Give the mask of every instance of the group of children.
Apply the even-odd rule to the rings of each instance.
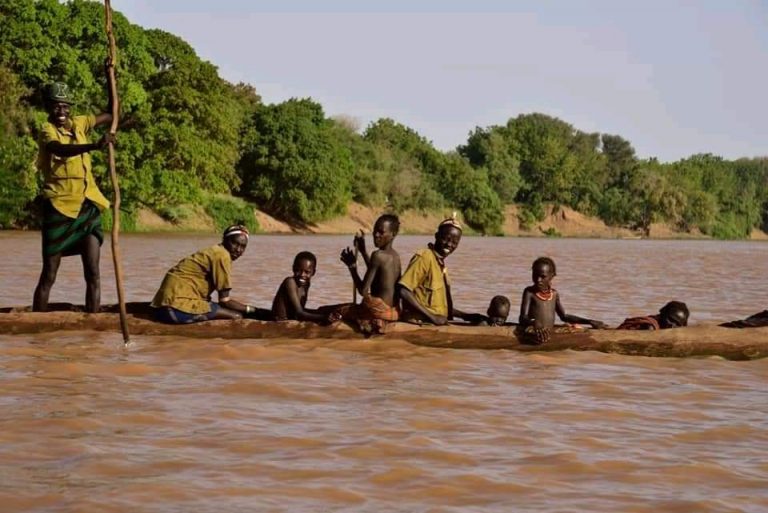
[[[324,306],[316,309],[305,308],[312,279],[316,272],[317,260],[314,254],[305,250],[297,254],[293,262],[293,274],[283,280],[274,298],[271,310],[254,309],[245,316],[263,320],[297,320],[327,324],[342,320],[355,323],[363,332],[381,332],[388,322],[397,321],[403,310],[400,304],[402,291],[412,292],[401,281],[400,257],[392,246],[399,229],[399,221],[396,215],[387,214],[380,217],[374,225],[373,240],[376,250],[369,255],[362,232],[355,236],[353,242],[366,267],[362,277],[358,274],[356,252],[348,247],[341,252],[340,259],[348,268],[356,290],[362,297],[361,303]],[[539,257],[532,264],[532,284],[523,290],[517,331],[524,339],[532,343],[546,343],[555,329],[556,317],[567,325],[562,329],[569,329],[574,325],[587,325],[598,330],[608,328],[603,322],[566,313],[557,290],[552,285],[557,272],[554,260],[548,257]],[[687,325],[689,313],[685,303],[673,301],[663,307],[658,314],[626,319],[617,329],[664,329]],[[511,306],[509,299],[498,294],[492,298],[485,315],[463,313],[450,306],[448,318],[458,317],[471,324],[477,325],[500,326],[507,324]],[[443,266],[449,306],[451,303],[447,271]],[[453,222],[450,227],[455,228],[458,224]],[[438,229],[437,241],[442,230]],[[429,249],[436,251],[431,244]]]
[[[236,319],[244,317],[272,321],[294,320],[328,324],[343,320],[368,333],[382,332],[388,323],[400,320],[417,323],[444,324],[457,317],[473,325],[506,326],[511,306],[509,299],[500,295],[493,297],[485,314],[466,313],[453,306],[449,277],[445,261],[457,248],[461,239],[462,229],[455,217],[447,219],[438,226],[434,242],[416,252],[405,270],[401,270],[400,257],[392,246],[400,227],[398,216],[387,214],[378,218],[373,229],[373,240],[376,250],[369,255],[362,232],[355,236],[353,242],[356,251],[346,247],[339,258],[348,268],[356,290],[361,296],[362,302],[331,305],[310,309],[306,307],[312,279],[317,271],[317,257],[309,251],[298,252],[293,261],[292,275],[285,278],[280,285],[269,310],[254,307],[231,297],[231,264],[245,252],[250,237],[246,226],[234,225],[226,229],[221,243],[199,251],[183,259],[168,271],[152,303],[157,321],[169,323],[187,323],[218,319]],[[552,287],[557,265],[550,257],[539,257],[532,264],[532,284],[524,289],[516,331],[522,339],[531,343],[546,343],[555,328],[556,317],[567,325],[558,329],[571,330],[573,325],[587,325],[597,329],[607,328],[603,322],[566,313],[557,290]],[[658,314],[626,319],[617,329],[664,329],[687,325],[689,313],[685,303],[673,301],[664,306]],[[358,251],[366,267],[362,277],[357,268]],[[211,296],[216,290],[219,301],[211,302]]]
[[[257,309],[246,317],[264,320],[298,320],[328,324],[341,320],[356,321],[361,329],[366,332],[381,331],[386,323],[399,320],[399,298],[397,284],[401,274],[400,256],[391,246],[399,230],[399,220],[396,215],[387,214],[380,217],[374,225],[373,238],[376,250],[368,255],[364,237],[361,233],[354,237],[354,245],[366,266],[366,271],[361,279],[357,269],[357,253],[350,248],[342,250],[340,258],[348,267],[356,290],[363,298],[360,304],[327,305],[314,310],[306,308],[311,280],[316,271],[317,259],[311,252],[303,251],[297,254],[293,261],[292,275],[285,278],[278,289],[270,311]]]

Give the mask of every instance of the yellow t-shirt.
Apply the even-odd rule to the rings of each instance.
[[[210,302],[212,292],[225,290],[231,288],[231,256],[221,243],[193,254],[181,260],[167,272],[159,289],[153,299],[151,306],[156,307],[169,306],[186,313],[195,314],[201,314],[210,312]]]
[[[91,169],[91,158],[89,152],[70,157],[60,157],[52,154],[45,149],[48,142],[57,141],[63,144],[85,144],[89,142],[87,135],[95,125],[95,115],[74,116],[68,125],[60,128],[47,121],[42,127],[39,145],[38,166],[43,175],[44,180],[43,193],[45,197],[50,199],[55,209],[68,217],[76,218],[85,199],[90,199],[101,211],[109,207],[109,202],[101,192],[95,182]]]
[[[400,285],[411,291],[418,302],[434,315],[448,316],[448,292],[445,283],[449,283],[447,269],[439,264],[432,249],[421,249],[416,252],[399,281]]]

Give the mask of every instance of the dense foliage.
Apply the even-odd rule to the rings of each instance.
[[[408,209],[459,210],[467,224],[482,233],[500,233],[505,204],[518,203],[523,224],[532,224],[543,216],[545,204],[564,205],[600,218],[611,225],[648,231],[653,222],[667,222],[684,231],[697,231],[720,238],[745,238],[753,228],[768,226],[768,158],[727,161],[714,155],[696,155],[672,164],[638,158],[630,142],[617,135],[581,132],[563,120],[540,114],[522,114],[501,125],[475,129],[455,152],[441,152],[417,132],[390,119],[377,120],[361,131],[350,119],[328,119],[320,105],[307,98],[265,106],[252,86],[225,82],[213,64],[201,60],[184,40],[167,32],[143,29],[116,12],[113,20],[119,51],[118,80],[122,109],[117,160],[127,220],[140,207],[149,207],[171,221],[180,220],[191,210],[184,205],[199,205],[220,225],[241,220],[254,223],[252,205],[294,222],[312,223],[343,213],[350,199],[398,212]],[[83,0],[0,0],[0,167],[0,223],[2,227],[36,224],[35,198],[41,186],[35,163],[37,129],[45,118],[40,89],[52,80],[66,81],[77,96],[76,112],[98,112],[106,103],[103,63],[106,54],[102,3]],[[106,194],[110,194],[102,153],[94,152],[94,172]]]

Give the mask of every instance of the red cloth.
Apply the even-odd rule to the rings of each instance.
[[[660,328],[658,316],[639,316],[641,317],[626,318],[616,329],[621,330],[659,330]]]
[[[361,303],[342,307],[339,311],[343,320],[356,324],[361,331],[368,333],[377,332],[382,333],[388,322],[393,322],[399,320],[399,310],[394,306],[387,305],[381,298],[369,295],[365,295]]]

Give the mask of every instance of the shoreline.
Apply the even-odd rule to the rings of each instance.
[[[650,234],[646,236],[638,230],[609,226],[598,218],[585,215],[567,207],[546,207],[546,216],[529,229],[521,228],[516,205],[506,205],[501,236],[528,238],[573,238],[635,240],[719,240],[699,232],[681,232],[666,224],[656,223],[651,225]],[[252,234],[284,235],[352,235],[362,230],[369,235],[378,216],[386,212],[385,208],[366,206],[355,202],[348,204],[347,214],[317,223],[305,225],[293,224],[277,219],[258,209],[254,209],[254,216],[260,226]],[[201,211],[176,223],[164,219],[150,209],[140,209],[136,216],[136,229],[120,231],[125,234],[184,233],[217,233],[213,220]],[[401,222],[400,235],[432,235],[438,225],[448,214],[436,211],[405,211],[399,215]],[[747,241],[768,241],[768,233],[754,228],[749,237],[728,240]],[[465,236],[480,235],[469,228],[465,228]],[[9,229],[4,231],[38,231],[22,229]]]
[[[709,240],[714,238],[698,232],[691,233],[677,231],[665,224],[657,223],[651,225],[650,236],[646,237],[637,230],[608,226],[600,219],[582,214],[568,207],[547,207],[545,218],[528,230],[520,228],[517,205],[506,205],[502,233],[505,237],[548,238],[582,238],[631,240],[640,239],[665,240]],[[318,223],[306,225],[293,225],[273,217],[258,209],[253,210],[259,225],[258,233],[294,235],[352,235],[361,230],[370,234],[376,219],[387,210],[381,207],[372,207],[353,202],[348,205],[347,214]],[[136,233],[173,232],[214,232],[211,220],[192,219],[175,225],[148,210],[139,211]],[[405,211],[399,215],[401,222],[400,235],[432,235],[440,222],[446,217],[447,213],[437,212]],[[735,240],[768,240],[768,234],[755,228],[750,237]],[[477,235],[472,229],[465,229],[465,235]]]

